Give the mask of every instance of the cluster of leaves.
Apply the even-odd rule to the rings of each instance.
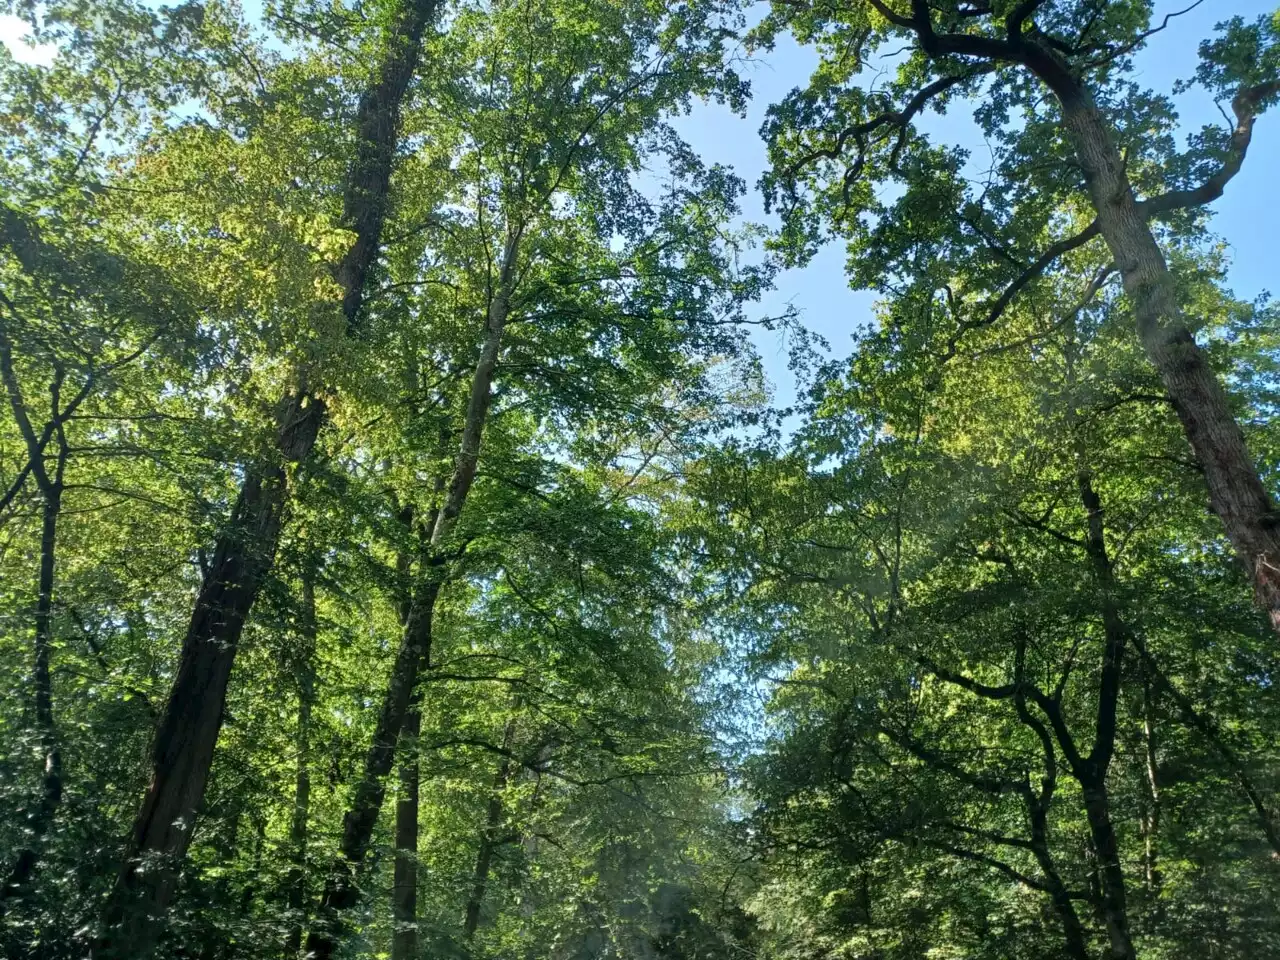
[[[761,185],[784,219],[775,249],[801,263],[829,236],[847,243],[851,283],[883,293],[875,328],[857,335],[849,360],[831,363],[811,380],[804,421],[791,437],[736,444],[699,462],[689,479],[699,503],[683,519],[688,545],[717,569],[702,581],[764,712],[743,774],[756,809],[751,822],[762,868],[747,896],[765,957],[1244,957],[1280,950],[1273,909],[1277,881],[1275,638],[1252,607],[1165,388],[1132,336],[1141,285],[1117,283],[1128,251],[1098,241],[1100,212],[1058,101],[1013,63],[1023,49],[1047,50],[1094,102],[1119,141],[1139,212],[1156,221],[1181,302],[1209,364],[1225,384],[1268,490],[1275,491],[1274,343],[1275,306],[1232,300],[1200,206],[1240,165],[1227,158],[1248,136],[1212,127],[1180,149],[1172,104],[1133,83],[1131,54],[1160,29],[1148,3],[777,3],[754,37],[768,46],[783,29],[816,46],[822,59],[810,82],[773,107],[763,130],[774,164]],[[1198,82],[1236,105],[1274,100],[1275,18],[1234,19],[1202,47]],[[992,157],[989,166],[931,135],[929,113],[968,110]]]
[[[1149,2],[934,2],[781,0],[749,38],[766,46],[786,29],[823,56],[812,81],[773,107],[763,132],[774,163],[761,188],[783,217],[763,262],[737,221],[744,184],[691,151],[670,124],[698,98],[742,107],[748,88],[731,68],[743,10],[723,0],[512,0],[270,4],[255,25],[235,3],[68,2],[14,5],[58,55],[46,67],[0,60],[0,364],[7,410],[0,435],[0,954],[56,959],[95,950],[197,594],[237,543],[245,486],[271,464],[289,491],[283,525],[238,648],[210,776],[161,935],[166,957],[297,957],[346,856],[353,798],[370,796],[368,764],[417,604],[429,593],[429,657],[419,672],[372,842],[355,857],[356,908],[338,924],[346,956],[588,958],[1243,958],[1280,953],[1276,638],[1257,613],[1162,384],[1133,335],[1136,290],[1122,291],[1059,110],[1032,78],[970,55],[893,46],[923,16],[955,44],[999,43],[1010,22],[1069,60],[1117,135],[1142,215],[1157,225],[1186,312],[1272,489],[1280,466],[1275,306],[1232,299],[1194,194],[1244,157],[1240,129],[1275,98],[1276,23],[1232,21],[1204,47],[1196,82],[1219,94],[1256,90],[1233,131],[1207,130],[1180,148],[1171,103],[1133,85],[1130,55],[1154,33]],[[803,262],[831,236],[848,243],[850,282],[885,296],[848,357],[811,370],[790,432],[764,407],[765,383],[743,321],[782,264]],[[394,175],[376,206],[379,250],[354,298],[346,269],[368,148],[356,129],[408,3],[431,11],[414,76],[395,111]],[[967,154],[921,132],[926,110],[969,104],[994,160],[976,184]],[[281,457],[280,397],[322,407],[326,420],[313,454]],[[867,64],[885,53],[897,74],[877,87]]]
[[[379,826],[348,948],[355,956],[385,953],[396,929],[388,893],[393,858],[418,859],[418,948],[423,955],[572,956],[680,950],[685,941],[720,942],[697,914],[716,857],[722,768],[697,691],[707,652],[693,643],[674,549],[658,513],[687,450],[758,403],[760,375],[739,320],[771,275],[742,254],[751,237],[728,230],[744,187],[729,171],[705,166],[667,125],[697,97],[741,103],[745,87],[723,64],[736,10],[718,3],[564,2],[459,4],[440,9],[403,108],[391,199],[357,337],[344,321],[335,270],[352,242],[341,215],[354,115],[398,4],[273,6],[255,28],[233,4],[155,9],[123,2],[24,7],[39,40],[58,45],[50,67],[4,61],[4,363],[11,413],[0,430],[1,520],[3,868],[38,850],[36,870],[5,883],[3,952],[17,956],[79,956],[92,940],[147,775],[147,746],[166,698],[193,598],[249,466],[275,457],[275,400],[301,381],[330,411],[317,455],[289,469],[293,497],[274,565],[241,643],[216,758],[161,949],[171,956],[260,956],[287,954],[321,891],[394,659],[407,596],[463,430],[472,371],[499,296],[508,312],[474,488],[450,540],[428,671],[419,683],[420,729],[399,750],[420,778],[418,849],[396,850],[389,816]],[[52,723],[31,707],[33,641],[51,663]],[[33,619],[43,557],[55,562],[48,636]],[[60,776],[54,814],[42,805],[41,766],[52,749]],[[57,536],[42,550],[41,517],[53,512]],[[742,389],[727,398],[717,384],[732,377]]]

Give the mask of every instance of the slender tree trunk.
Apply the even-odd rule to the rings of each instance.
[[[413,703],[407,715],[400,742],[399,791],[396,810],[395,835],[395,856],[393,890],[393,923],[392,960],[416,960],[418,953],[417,892],[419,814],[419,783],[420,771],[418,745],[421,725],[421,713]]]
[[[290,958],[295,958],[300,947],[304,923],[303,912],[306,903],[305,890],[310,790],[309,756],[310,748],[311,701],[309,697],[299,703],[297,744],[298,756],[295,778],[295,794],[290,836],[294,865],[290,875],[287,902],[294,919],[285,943],[284,954]]]
[[[296,742],[295,795],[290,830],[290,842],[293,865],[288,879],[287,902],[293,919],[283,950],[285,958],[296,958],[301,945],[306,901],[306,884],[308,833],[310,806],[311,718],[315,695],[315,675],[314,662],[317,626],[314,584],[309,572],[304,575],[302,583],[302,640],[304,649],[298,677],[298,712]]]
[[[50,661],[52,637],[57,526],[61,510],[62,484],[60,474],[43,491],[41,540],[35,616],[34,677],[35,718],[43,761],[40,802],[28,818],[29,841],[20,851],[0,891],[0,911],[6,899],[21,895],[30,879],[38,862],[42,840],[52,824],[62,799],[63,789],[61,754],[53,718]]]
[[[285,397],[278,409],[277,462],[249,469],[230,521],[215,546],[213,561],[203,580],[181,653],[177,671],[153,744],[151,780],[130,836],[117,883],[109,900],[93,955],[97,959],[146,957],[151,953],[176,883],[203,796],[222,720],[227,687],[241,632],[274,559],[288,497],[287,464],[300,464],[310,457],[326,417],[323,403],[306,388]],[[387,31],[383,56],[372,85],[359,100],[356,118],[356,155],[344,186],[343,222],[356,234],[352,246],[334,272],[344,291],[343,309],[349,331],[355,332],[368,276],[378,251],[388,205],[391,172],[398,136],[400,107],[417,64],[423,32],[434,16],[438,0],[405,0]]]
[[[263,864],[265,848],[265,840],[267,821],[264,817],[254,816],[256,828],[254,839],[254,850],[250,878],[241,891],[239,910],[241,920],[246,923],[250,922],[254,902],[260,891],[260,880],[263,875]],[[222,943],[220,953],[227,958],[233,957],[238,951],[234,943]]]
[[[1250,775],[1245,762],[1226,741],[1222,733],[1211,719],[1196,709],[1190,698],[1175,687],[1159,668],[1142,638],[1138,635],[1135,639],[1135,646],[1159,689],[1168,693],[1178,708],[1185,724],[1201,734],[1229,767],[1255,812],[1258,824],[1273,851],[1280,856],[1280,831],[1277,827],[1278,816],[1267,802],[1262,790]]]
[[[1062,924],[1065,946],[1065,954],[1075,960],[1089,960],[1089,955],[1085,931],[1068,890],[1058,874],[1046,847],[1035,850],[1038,863],[1050,887],[1049,891],[1052,904]]]
[[[1053,786],[1049,785],[1039,800],[1028,792],[1026,798],[1031,828],[1031,849],[1046,882],[1053,907],[1062,924],[1067,956],[1077,960],[1089,960],[1086,934],[1067,887],[1062,879],[1048,841],[1048,809],[1053,793]]]
[[[1222,521],[1238,557],[1253,584],[1256,600],[1269,616],[1274,629],[1280,632],[1280,514],[1266,489],[1236,421],[1227,394],[1187,326],[1178,300],[1175,280],[1135,195],[1110,127],[1087,89],[1049,56],[1039,56],[1029,65],[1055,92],[1062,106],[1066,131],[1084,170],[1100,232],[1111,252],[1133,305],[1140,343],[1163,382],[1206,479],[1211,505]]]
[[[1125,885],[1116,837],[1110,814],[1109,794],[1104,782],[1082,783],[1086,815],[1098,861],[1102,899],[1101,908],[1110,946],[1110,956],[1118,960],[1133,960],[1136,956],[1129,930]]]
[[[25,472],[34,478],[42,498],[40,552],[34,625],[34,713],[43,762],[40,801],[29,819],[29,843],[21,849],[0,890],[0,915],[7,899],[23,894],[38,862],[44,838],[56,816],[63,797],[62,759],[54,719],[50,660],[53,637],[53,604],[58,522],[61,514],[65,471],[69,454],[64,424],[92,388],[92,374],[76,398],[62,408],[60,398],[64,382],[64,372],[58,367],[50,387],[51,417],[38,437],[33,427],[14,362],[13,345],[4,324],[0,322],[0,379],[3,383],[13,417],[22,435],[29,460]],[[46,463],[45,448],[56,436],[57,450],[52,475]],[[8,208],[4,208],[4,232],[12,233]],[[20,249],[15,248],[25,268],[31,269]]]
[[[429,662],[433,615],[445,574],[443,549],[450,539],[474,482],[495,373],[515,281],[521,234],[517,231],[510,234],[503,253],[495,295],[487,311],[484,340],[474,369],[462,431],[461,442],[443,502],[432,527],[428,545],[429,556],[420,572],[399,648],[360,781],[345,817],[340,852],[328,872],[315,924],[307,937],[306,947],[313,960],[330,960],[345,933],[345,914],[359,902],[358,878],[385,795],[385,784],[420,670]]]
[[[1144,751],[1146,769],[1147,805],[1143,826],[1144,838],[1144,863],[1147,892],[1154,899],[1158,896],[1161,885],[1161,873],[1159,861],[1159,833],[1161,817],[1161,801],[1155,723],[1155,702],[1157,693],[1145,661],[1142,666]]]
[[[503,795],[509,782],[512,770],[512,761],[509,755],[504,755],[494,778],[486,813],[486,820],[481,832],[471,891],[464,911],[464,939],[472,940],[479,926],[493,860],[499,842],[503,815]],[[514,740],[516,719],[513,715],[505,727],[503,749],[509,754]]]
[[[417,901],[420,767],[419,738],[421,729],[420,690],[414,689],[399,741],[399,790],[397,799],[395,829],[395,856],[392,903],[393,925],[392,960],[417,960],[419,945],[417,918]],[[408,551],[402,551],[397,562],[398,569],[406,583],[411,575],[412,558]],[[401,602],[399,619],[402,629],[407,623],[412,605],[411,596]],[[411,531],[414,520],[414,509],[410,504],[401,511],[401,523]]]
[[[1056,864],[1049,841],[1049,812],[1056,794],[1059,766],[1053,740],[1044,724],[1029,711],[1024,693],[1019,692],[1015,698],[1015,704],[1020,721],[1035,733],[1042,747],[1043,768],[1038,795],[1027,782],[1021,791],[1030,827],[1030,848],[1044,877],[1053,907],[1062,924],[1067,956],[1077,960],[1088,960],[1087,938],[1069,891]],[[1025,679],[1025,648],[1019,645],[1016,656],[1016,682],[1022,684]]]
[[[1106,783],[1117,730],[1117,711],[1123,658],[1131,633],[1120,613],[1113,570],[1106,546],[1102,504],[1092,484],[1092,475],[1082,462],[1077,478],[1081,500],[1086,512],[1086,547],[1098,592],[1104,628],[1105,644],[1094,746],[1088,758],[1072,760],[1073,774],[1081,785],[1086,815],[1094,850],[1098,859],[1102,917],[1108,934],[1111,956],[1117,960],[1134,960],[1136,954],[1130,936],[1124,875],[1111,816],[1109,792]]]
[[[316,916],[306,942],[307,953],[315,960],[326,960],[334,955],[344,932],[344,915],[359,903],[358,873],[368,849],[385,794],[385,779],[392,766],[397,741],[405,720],[421,664],[429,661],[434,607],[442,586],[437,580],[426,582],[415,601],[396,660],[370,748],[366,756],[363,774],[344,818],[340,854],[330,866]]]
[[[485,826],[482,833],[473,875],[473,883],[465,909],[463,930],[465,940],[473,939],[480,922],[488,881],[497,844],[496,831],[501,822],[502,806],[497,784],[489,802]],[[508,761],[504,761],[502,772],[506,771]]]

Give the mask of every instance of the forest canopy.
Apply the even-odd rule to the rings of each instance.
[[[1280,311],[1265,292],[1234,290],[1232,256],[1264,237],[1219,234],[1212,217],[1250,171],[1280,164],[1264,130],[1280,97],[1280,13],[1247,3],[1134,0],[537,0],[23,0],[0,8],[0,958],[44,960],[375,960],[1251,960],[1280,954]],[[713,111],[766,157],[763,172],[715,161],[693,128]],[[785,302],[789,283],[834,271],[833,322]],[[1141,64],[1189,22],[1199,48],[1155,86]],[[752,82],[780,50],[788,93],[762,101]],[[1247,199],[1257,218],[1274,220],[1277,190],[1269,179]],[[1217,107],[1206,119],[1179,115],[1186,94]]]

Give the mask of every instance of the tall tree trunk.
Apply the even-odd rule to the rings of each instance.
[[[1144,211],[1139,206],[1110,126],[1083,84],[1050,53],[1032,48],[1028,65],[1053,91],[1061,104],[1067,135],[1084,170],[1099,229],[1113,257],[1133,306],[1140,343],[1162,380],[1205,477],[1212,507],[1221,519],[1237,555],[1252,582],[1257,602],[1269,615],[1273,628],[1280,633],[1280,515],[1261,479],[1225,391],[1188,328],[1178,300],[1176,284]]]
[[[34,661],[34,686],[35,718],[43,761],[40,802],[27,819],[28,837],[0,891],[0,911],[6,899],[21,895],[30,879],[38,862],[41,843],[56,815],[63,793],[61,754],[53,718],[50,661],[52,637],[57,525],[60,516],[62,491],[61,464],[65,457],[65,447],[58,468],[58,474],[43,491],[42,522],[35,622]]]
[[[366,756],[362,776],[346,814],[340,852],[328,872],[315,923],[305,945],[313,960],[330,960],[345,932],[345,914],[359,902],[358,878],[385,795],[385,783],[420,671],[429,661],[434,608],[443,584],[446,558],[442,551],[452,535],[474,481],[501,343],[510,310],[510,299],[514,288],[521,235],[517,229],[510,234],[503,252],[498,283],[486,316],[485,336],[473,374],[459,448],[444,499],[431,530],[428,546],[429,556],[419,572],[413,598],[372,741]]]
[[[516,719],[513,715],[505,726],[503,746],[504,753],[494,778],[486,813],[486,819],[481,832],[471,891],[464,911],[464,939],[472,940],[479,926],[493,860],[497,848],[500,842],[500,832],[503,816],[503,795],[509,782],[512,770],[510,753],[514,739]]]
[[[409,710],[400,739],[399,792],[397,800],[395,830],[395,857],[392,906],[394,930],[392,944],[392,960],[415,960],[418,954],[417,899],[417,884],[419,817],[419,779],[420,773],[418,743],[421,725],[421,714],[415,702]]]
[[[306,901],[306,887],[308,832],[310,807],[311,718],[315,695],[315,669],[314,664],[317,624],[314,583],[309,570],[302,580],[302,630],[303,654],[298,675],[298,709],[296,743],[295,793],[290,830],[291,855],[293,863],[288,880],[287,903],[293,919],[283,950],[285,958],[296,958],[301,945]]]
[[[306,941],[306,952],[315,960],[326,960],[334,955],[345,932],[344,915],[359,903],[358,872],[364,861],[385,793],[385,778],[392,765],[397,741],[404,724],[420,667],[429,660],[434,609],[442,584],[436,579],[424,584],[416,597],[397,656],[372,741],[365,759],[363,775],[356,787],[351,804],[344,816],[340,853],[330,866],[314,921]]]
[[[1087,937],[1071,896],[1058,868],[1048,840],[1048,814],[1056,788],[1056,760],[1048,746],[1048,741],[1042,725],[1031,723],[1045,745],[1046,774],[1042,779],[1042,792],[1037,798],[1028,787],[1023,798],[1028,810],[1031,832],[1031,849],[1046,882],[1053,907],[1062,924],[1067,955],[1075,960],[1088,960]],[[1025,722],[1029,718],[1024,704],[1019,702],[1019,711]]]
[[[1100,904],[1110,946],[1110,955],[1117,960],[1133,960],[1136,956],[1129,929],[1125,881],[1110,809],[1110,798],[1106,782],[1117,732],[1117,711],[1124,653],[1129,641],[1130,631],[1120,614],[1112,565],[1106,547],[1102,504],[1093,486],[1091,473],[1082,464],[1077,477],[1079,493],[1086,512],[1086,546],[1099,596],[1104,630],[1105,644],[1094,745],[1089,757],[1081,759],[1072,751],[1073,774],[1081,785],[1087,821],[1098,862],[1102,897]]]
[[[1089,954],[1086,934],[1069,891],[1057,871],[1047,845],[1039,845],[1033,851],[1048,885],[1052,905],[1062,924],[1065,946],[1065,954],[1073,960],[1089,960]]]
[[[213,561],[203,580],[184,642],[175,679],[152,745],[152,778],[130,836],[117,882],[109,900],[93,955],[98,960],[116,957],[142,958],[150,954],[173,892],[203,796],[222,719],[228,681],[243,626],[273,562],[288,498],[287,466],[309,459],[325,419],[324,403],[303,387],[286,397],[278,407],[277,461],[248,470],[230,521],[216,543]],[[361,96],[356,113],[356,154],[344,185],[343,223],[356,234],[352,246],[334,272],[343,289],[343,310],[349,332],[355,332],[369,272],[376,258],[388,206],[391,173],[398,138],[400,107],[418,62],[424,30],[434,17],[438,0],[405,0],[386,31],[383,54],[370,88]]]
[[[287,490],[284,466],[251,470],[241,490],[230,522],[216,545],[214,558],[201,587],[179,659],[178,669],[151,746],[152,777],[128,842],[126,856],[104,915],[103,930],[93,954],[95,958],[149,956],[174,889],[204,792],[222,719],[227,686],[239,636],[259,588],[271,564],[282,523]],[[323,418],[323,406],[304,393],[296,395],[284,405],[298,418],[296,430],[284,420],[280,447],[286,459],[296,462],[310,454]]]
[[[1155,724],[1155,703],[1158,692],[1152,681],[1148,665],[1143,661],[1142,668],[1144,753],[1146,769],[1147,805],[1143,823],[1144,845],[1144,866],[1147,892],[1153,899],[1158,896],[1161,885],[1161,875],[1158,850],[1161,815],[1161,800]]]
[[[1196,189],[1179,190],[1139,205],[1110,125],[1075,67],[1027,26],[1039,3],[1021,3],[1006,21],[1008,41],[962,33],[936,34],[927,0],[912,0],[912,18],[894,16],[879,0],[871,0],[889,19],[915,32],[927,56],[955,55],[1024,65],[1052,91],[1061,106],[1065,131],[1084,173],[1098,229],[1111,252],[1133,306],[1139,341],[1163,382],[1206,479],[1211,505],[1222,521],[1239,560],[1253,585],[1256,601],[1266,611],[1275,630],[1280,633],[1280,517],[1231,411],[1229,398],[1187,326],[1177,295],[1176,284],[1149,224],[1148,216],[1212,202],[1239,169],[1250,142],[1258,106],[1280,90],[1280,82],[1271,81],[1240,89],[1231,102],[1237,121],[1223,166]]]
[[[22,894],[34,871],[44,838],[56,816],[63,794],[62,761],[54,720],[50,661],[53,635],[53,604],[58,522],[61,514],[65,472],[69,451],[64,424],[88,393],[93,381],[91,375],[77,397],[63,408],[60,400],[65,376],[59,367],[50,386],[51,416],[39,437],[33,428],[14,361],[13,346],[4,324],[0,322],[0,379],[3,383],[12,414],[24,441],[28,458],[27,470],[34,479],[42,497],[40,553],[34,623],[34,712],[43,762],[40,801],[29,819],[29,843],[21,849],[0,890],[0,914],[7,899]],[[45,448],[56,437],[57,449],[52,475],[46,463]]]
[[[1088,960],[1087,938],[1069,891],[1056,864],[1048,838],[1049,814],[1057,789],[1059,764],[1052,737],[1042,721],[1029,710],[1025,693],[1019,690],[1014,699],[1019,720],[1035,734],[1041,746],[1043,769],[1037,794],[1028,781],[1020,790],[1027,811],[1030,828],[1030,848],[1045,879],[1046,890],[1062,924],[1067,956],[1075,960]],[[1025,683],[1025,643],[1017,646],[1015,681],[1020,687]]]
[[[1099,862],[1099,879],[1101,887],[1101,908],[1110,946],[1110,956],[1118,960],[1133,960],[1136,956],[1129,930],[1125,885],[1115,832],[1110,814],[1109,794],[1104,781],[1082,783],[1085,810],[1095,851]]]
[[[239,913],[241,922],[247,926],[251,921],[254,902],[260,892],[260,881],[263,875],[263,864],[265,848],[265,839],[267,822],[264,817],[254,816],[255,825],[254,848],[250,878],[245,884],[240,894]],[[234,957],[239,951],[235,943],[221,943],[220,955],[229,958]]]
[[[392,960],[416,960],[418,953],[417,901],[420,767],[419,738],[421,729],[420,690],[414,689],[399,742],[399,790],[397,798],[395,829],[395,854],[392,905],[393,925]],[[396,564],[404,582],[408,582],[411,576],[412,558],[407,550],[400,553]],[[400,606],[399,620],[402,628],[407,624],[412,604],[412,596],[406,595]],[[414,521],[414,508],[410,504],[401,511],[400,519],[402,524],[411,531]]]

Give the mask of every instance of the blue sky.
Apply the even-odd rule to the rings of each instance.
[[[1259,119],[1245,166],[1213,207],[1213,229],[1230,247],[1232,263],[1229,281],[1237,296],[1251,298],[1268,289],[1276,289],[1280,243],[1280,108]],[[752,187],[743,207],[746,218],[767,223],[755,185],[766,165],[765,148],[758,134],[768,106],[805,83],[816,62],[813,52],[781,40],[776,49],[743,66],[743,73],[752,83],[752,101],[745,120],[716,105],[700,105],[676,127],[707,161],[731,165]],[[829,244],[806,268],[787,271],[761,307],[761,315],[776,315],[789,303],[799,311],[805,326],[827,338],[835,355],[848,353],[851,331],[871,321],[872,293],[849,290],[844,274],[845,254],[840,244]],[[1276,0],[1208,0],[1193,11],[1170,21],[1167,29],[1152,38],[1136,60],[1140,82],[1160,93],[1171,94],[1176,80],[1190,76],[1198,62],[1198,42],[1212,35],[1215,24],[1237,14],[1250,20],[1276,9]],[[765,333],[756,338],[768,374],[776,389],[778,403],[787,404],[794,395],[794,382],[786,367],[786,349],[777,336]],[[1223,123],[1215,104],[1203,91],[1193,91],[1176,98],[1185,133],[1195,132],[1208,123]],[[944,119],[923,120],[924,128],[964,145],[967,132],[958,106]],[[1158,0],[1156,23],[1166,15],[1189,5],[1189,0]]]
[[[1258,121],[1245,167],[1213,206],[1215,231],[1229,245],[1231,256],[1230,284],[1238,296],[1251,298],[1276,285],[1276,265],[1280,244],[1280,108]],[[745,118],[715,104],[701,104],[675,125],[706,160],[731,166],[751,187],[744,203],[744,219],[770,224],[755,186],[766,165],[765,149],[758,133],[769,105],[805,83],[816,62],[813,53],[783,38],[774,51],[761,54],[740,68],[752,85],[752,99]],[[828,340],[835,355],[847,354],[851,332],[870,321],[874,295],[849,289],[844,276],[844,252],[840,244],[829,244],[806,268],[787,271],[757,311],[762,316],[779,314],[789,305],[796,307],[805,325]],[[1158,92],[1171,93],[1175,82],[1195,70],[1199,40],[1212,35],[1215,23],[1238,14],[1249,20],[1274,10],[1277,0],[1207,0],[1194,10],[1171,20],[1167,29],[1153,37],[1136,61],[1141,82]],[[789,403],[794,395],[794,381],[786,367],[786,346],[777,335],[761,332],[755,337],[779,404]],[[1204,124],[1222,121],[1215,104],[1201,91],[1192,91],[1177,98],[1185,132],[1197,132]],[[959,108],[946,117],[923,120],[924,128],[953,142],[979,147]],[[17,43],[26,26],[12,16],[0,16],[0,40],[20,57],[33,58],[33,51]],[[1188,5],[1186,0],[1157,0],[1157,20]],[[249,11],[259,7],[257,0],[242,0]],[[761,17],[767,6],[758,3],[754,14]],[[35,60],[48,55],[35,50]]]

